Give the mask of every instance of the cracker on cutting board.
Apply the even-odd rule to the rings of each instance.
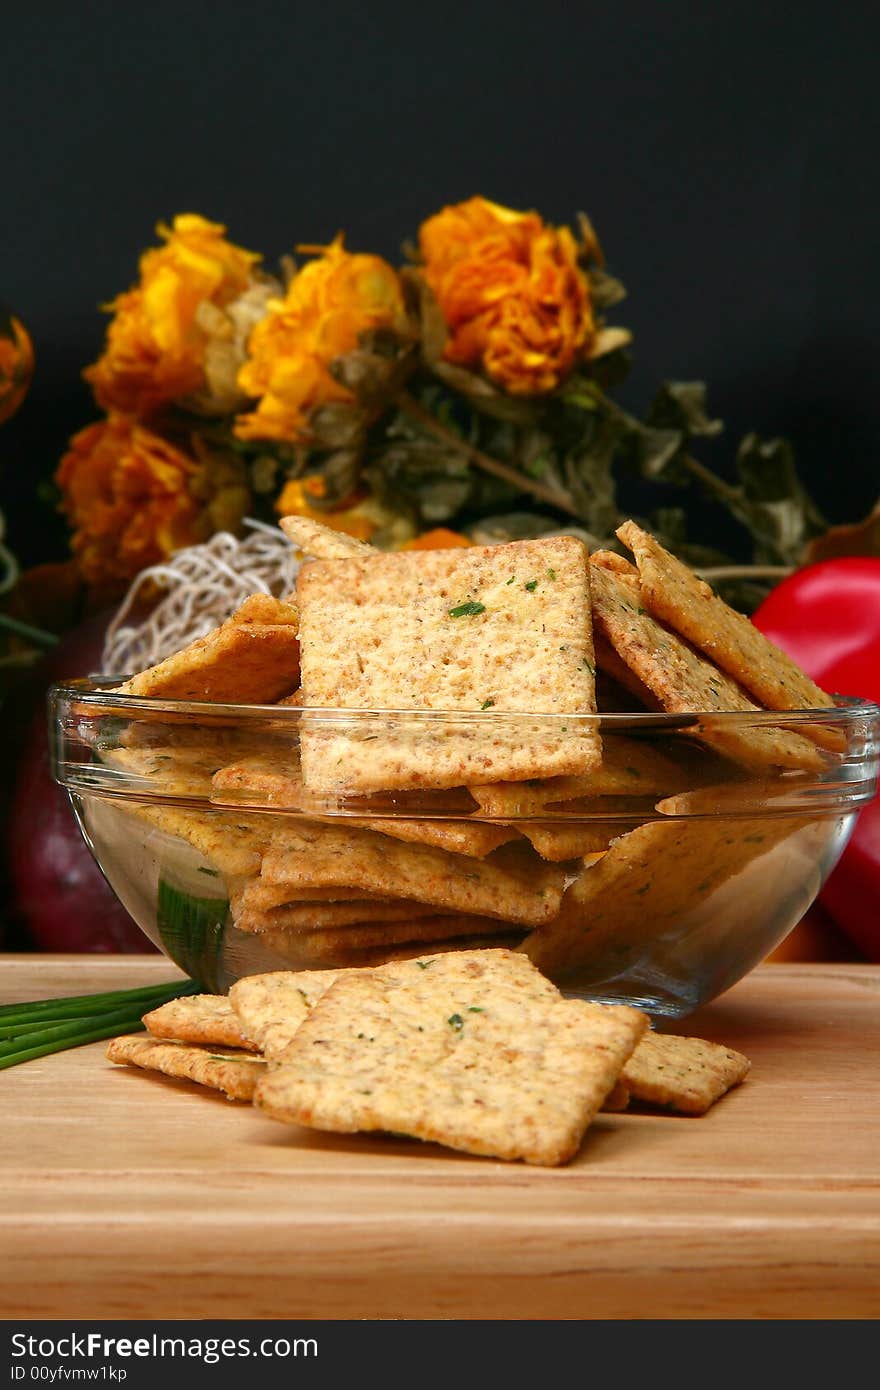
[[[742,1082],[751,1067],[749,1059],[735,1050],[698,1038],[655,1033],[651,1031],[645,1034],[623,1068],[622,1079],[633,1099],[669,1107],[684,1114],[702,1115],[727,1091]]]
[[[255,1041],[269,1061],[276,1058],[289,1043],[315,1003],[340,975],[339,970],[272,971],[243,978],[232,985],[229,992],[229,1001],[244,1032]]]
[[[656,617],[688,640],[767,708],[782,710],[834,707],[833,699],[817,685],[743,614],[736,611],[712,591],[711,587],[633,521],[618,527],[617,536],[632,550],[636,558],[643,605]]]
[[[702,720],[694,729],[705,743],[746,766],[761,769],[771,766],[821,769],[824,765],[821,754],[810,740],[766,722],[767,718],[726,675],[694,652],[682,640],[655,621],[633,596],[631,585],[609,570],[594,566],[592,573],[593,614],[596,626],[621,659],[650,690],[668,712],[676,713],[738,711],[755,713],[757,724],[746,729],[725,727],[723,720],[707,724]]]
[[[149,669],[134,676],[118,688],[118,693],[159,698],[239,703],[271,703],[290,693],[298,685],[299,665],[298,621],[295,607],[266,595],[253,596],[226,622]],[[275,615],[272,621],[255,621],[252,615],[259,610],[266,614],[270,604]]]
[[[382,897],[408,898],[456,911],[495,917],[529,926],[548,920],[559,911],[564,880],[562,871],[539,860],[525,841],[502,847],[486,859],[478,860],[426,846],[398,842],[371,831],[338,824],[310,823],[281,826],[274,834],[262,864],[262,878],[268,882],[324,886],[357,887]]]
[[[353,792],[454,786],[505,779],[585,773],[600,762],[599,738],[592,720],[574,720],[564,729],[522,715],[596,713],[587,550],[578,539],[558,537],[491,547],[370,555],[306,565],[298,577],[304,701],[308,708],[302,730],[303,784],[312,791]],[[312,716],[317,707],[369,710],[491,712],[493,720],[449,721],[443,729],[386,717],[369,728],[342,730]],[[496,722],[505,712],[519,715],[507,727]]]
[[[191,1080],[205,1087],[224,1092],[230,1100],[252,1100],[258,1075],[263,1069],[263,1062],[246,1053],[216,1052],[207,1048],[174,1042],[167,1042],[138,1035],[128,1035],[111,1040],[106,1051],[107,1058],[117,1064],[137,1067],[181,1079]]]
[[[202,1046],[226,1047],[255,1051],[260,1050],[244,1033],[226,995],[188,995],[172,1000],[144,1015],[142,1021],[153,1038]]]
[[[300,516],[288,516],[281,518],[279,525],[289,540],[310,559],[330,560],[343,559],[353,555],[375,555],[380,553],[374,547],[351,536],[331,528],[309,518]]]
[[[603,1104],[648,1022],[636,1009],[564,1000],[537,971],[525,975],[508,952],[455,952],[343,976],[315,1003],[276,1065],[259,1081],[254,1102],[273,1118],[339,1132],[390,1131],[476,1154],[543,1165],[564,1164],[576,1154],[587,1126]]]

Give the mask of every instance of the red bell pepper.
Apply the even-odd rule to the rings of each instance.
[[[774,643],[787,652],[816,682],[831,693],[855,696],[880,704],[880,558],[842,557],[810,565],[782,581],[753,615],[753,621]],[[819,899],[838,925],[869,959],[880,961],[880,797],[863,809],[850,842]]]

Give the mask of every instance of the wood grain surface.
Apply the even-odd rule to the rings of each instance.
[[[679,1030],[717,1039],[746,1052],[754,1061],[750,1078],[701,1119],[631,1112],[598,1118],[571,1166],[549,1170],[478,1159],[401,1138],[327,1135],[274,1123],[251,1109],[185,1083],[110,1065],[100,1043],[0,1072],[0,1317],[9,1318],[451,1318],[461,1319],[876,1318],[880,1307],[880,965],[779,965],[763,967]],[[0,957],[0,1002],[133,986],[174,978],[174,967],[157,957],[20,956]]]

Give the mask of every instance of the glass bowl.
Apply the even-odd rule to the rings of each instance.
[[[731,986],[774,949],[811,905],[847,842],[859,809],[876,791],[880,708],[848,700],[829,710],[740,713],[555,715],[328,710],[164,700],[113,694],[120,677],[55,686],[50,693],[53,774],[69,795],[83,834],[109,884],[148,937],[208,991],[223,992],[240,977],[269,970],[349,967],[461,948],[505,946],[523,951],[567,993],[602,1001],[631,1003],[656,1015],[681,1017]],[[448,749],[465,746],[491,766],[493,748],[596,735],[602,737],[603,765],[589,777],[493,783],[490,769],[478,787],[432,786],[431,766],[449,765]],[[381,765],[409,768],[395,789],[352,790],[352,768],[363,770],[375,752]],[[300,749],[322,773],[305,788],[300,776]],[[790,766],[767,764],[767,740],[785,750]]]

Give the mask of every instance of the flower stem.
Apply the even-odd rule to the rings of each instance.
[[[782,565],[731,565],[705,568],[696,567],[695,572],[703,579],[709,581],[743,580],[782,579],[795,572],[795,567]]]
[[[527,492],[536,498],[580,520],[580,513],[568,493],[558,491],[494,459],[442,424],[426,409],[405,390],[397,398],[397,403],[401,409],[435,437],[465,456],[478,467],[506,482],[520,491]]]
[[[60,642],[58,636],[27,624],[5,613],[0,613],[0,629],[5,629],[16,635],[38,646],[50,648]]]

